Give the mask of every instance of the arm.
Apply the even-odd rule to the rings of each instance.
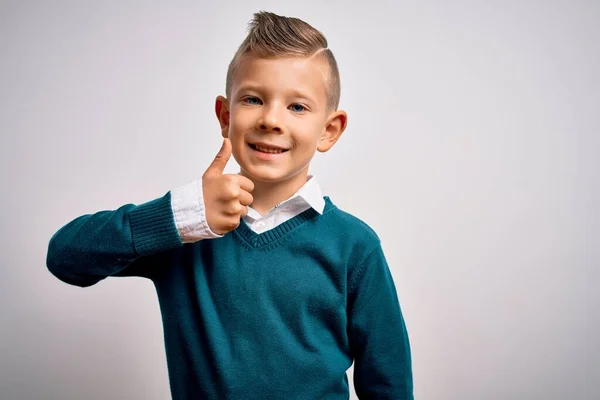
[[[349,283],[349,330],[351,349],[354,359],[354,385],[359,399],[383,399],[396,400],[413,399],[412,365],[409,339],[392,276],[380,244],[378,245],[354,271]]]
[[[82,215],[68,223],[57,231],[50,240],[47,253],[46,264],[51,273],[64,282],[74,285],[84,287],[93,285],[109,276],[142,276],[149,277],[157,259],[156,255],[162,251],[176,248],[183,245],[175,224],[171,207],[171,191],[164,196],[140,205],[126,204],[115,210],[97,212],[93,214]]]
[[[158,264],[157,254],[162,251],[179,247],[184,243],[191,243],[201,240],[222,237],[211,230],[207,222],[204,200],[200,181],[193,181],[170,192],[161,198],[141,205],[127,204],[115,210],[80,216],[63,227],[51,238],[47,255],[47,266],[54,275],[65,282],[82,287],[90,286],[109,276],[137,276],[150,277]]]
[[[249,191],[253,190],[253,181],[240,175],[223,175],[223,170],[231,154],[231,142],[225,138],[221,149],[201,179],[168,192],[165,196],[140,205],[128,204],[111,211],[103,211],[78,217],[64,226],[51,237],[47,254],[47,267],[56,277],[69,284],[85,287],[93,285],[109,276],[142,276],[151,278],[153,273],[160,265],[160,252],[176,248],[204,239],[220,237],[239,226],[240,217],[247,213],[247,206],[253,202]]]

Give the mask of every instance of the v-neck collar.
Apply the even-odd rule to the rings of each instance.
[[[265,232],[259,234],[253,231],[242,218],[239,225],[234,232],[235,235],[251,248],[258,249],[263,248],[275,243],[288,234],[308,221],[321,215],[319,212],[312,208],[310,208]],[[328,196],[323,196],[325,203],[323,214],[335,207]]]

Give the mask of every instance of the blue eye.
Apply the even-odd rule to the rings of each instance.
[[[252,105],[260,105],[261,103],[261,101],[256,97],[249,96],[249,97],[244,98],[244,102],[245,102]]]
[[[294,104],[291,106],[291,110],[295,112],[302,112],[306,110],[305,107],[300,104]]]

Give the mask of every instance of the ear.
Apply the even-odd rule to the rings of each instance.
[[[215,103],[215,112],[219,122],[221,129],[222,136],[225,138],[228,136],[228,131],[230,120],[229,104],[227,99],[222,96],[217,96]]]
[[[329,150],[337,141],[345,130],[347,125],[347,121],[348,117],[346,112],[341,110],[337,110],[329,116],[325,125],[325,128],[321,137],[318,144],[317,149],[320,152],[325,152]]]

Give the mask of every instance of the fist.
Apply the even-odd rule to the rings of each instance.
[[[237,228],[242,217],[246,215],[248,211],[247,206],[252,204],[253,200],[251,192],[254,188],[253,182],[249,179],[243,176],[236,174],[223,174],[225,167],[231,156],[232,146],[229,139],[225,138],[218,154],[202,176],[202,186],[207,222],[210,228],[214,233],[222,235]]]

